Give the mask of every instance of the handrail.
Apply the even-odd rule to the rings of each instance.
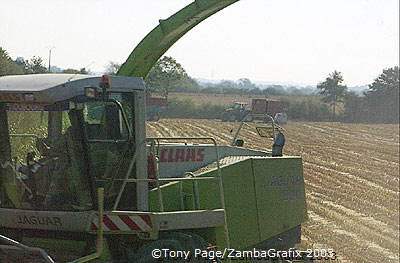
[[[217,163],[219,164],[219,157],[217,149],[217,144],[215,139],[211,137],[155,137],[151,138],[151,137],[146,139],[146,141],[156,141],[158,146],[160,145],[160,141],[163,140],[208,140],[212,141],[216,150]],[[161,188],[160,181],[167,181],[171,182],[176,181],[183,181],[181,177],[177,180],[171,180],[171,178],[164,178],[160,180],[159,176],[158,163],[157,161],[156,174],[156,178],[150,180],[156,182],[156,187],[158,190],[158,195],[161,213],[162,212],[164,211],[164,206]],[[192,178],[196,185],[196,180],[201,180],[200,177]],[[135,182],[134,178],[133,181],[132,181],[128,179],[124,182],[128,183],[129,182]],[[225,208],[224,203],[221,198],[221,204],[225,210]],[[140,181],[143,181],[143,179],[140,179],[136,182]],[[221,191],[223,192],[224,191],[220,189],[220,193]],[[204,180],[209,180],[209,178],[208,178]],[[221,182],[220,186],[221,188],[222,184]],[[197,195],[197,200],[199,199]],[[199,205],[199,202],[196,203]]]
[[[138,151],[136,151],[129,165],[129,167],[121,187],[115,202],[113,206],[113,210],[117,210],[118,205],[123,192],[125,188],[127,183],[138,182],[155,182],[158,190],[160,205],[161,210],[163,210],[163,204],[162,193],[159,182],[164,181],[179,181],[192,180],[195,182],[201,180],[219,179],[220,197],[221,205],[225,212],[225,200],[223,184],[220,162],[219,154],[216,140],[211,137],[149,137],[144,140],[139,146],[140,146],[147,142],[152,142],[156,141],[159,146],[161,140],[208,140],[212,142],[214,146],[216,158],[218,178],[214,177],[199,179],[203,177],[179,178],[158,178],[158,169],[156,168],[156,179],[134,179],[136,178],[129,179],[129,175],[131,174],[135,161],[136,162]],[[229,249],[230,246],[229,231],[227,221],[227,216],[224,212],[224,228],[225,238],[226,244]],[[196,207],[199,203],[197,199],[197,201]]]
[[[188,177],[181,177],[183,178],[177,177],[172,177],[168,178],[161,178],[157,181],[163,182],[163,181],[167,182],[182,181],[188,181],[207,180],[215,180],[218,178],[214,177],[194,177],[196,178]],[[157,180],[158,179],[150,179],[152,178],[146,179],[139,179],[133,178],[131,179],[115,179],[115,181],[126,181],[130,183],[133,182],[156,182]]]
[[[10,137],[32,137],[38,139],[39,137],[37,135],[33,134],[9,134]]]
[[[122,181],[123,181],[122,185],[112,208],[113,210],[117,210],[118,206],[124,190],[125,190],[126,184],[129,182],[134,182],[134,180],[140,181],[144,181],[149,180],[148,182],[156,182],[157,184],[157,178],[155,179],[129,179],[129,177],[131,173],[137,158],[138,152],[139,151],[135,151],[135,152],[128,167],[127,173]],[[210,137],[155,137],[148,137],[140,143],[137,147],[138,148],[139,148],[144,144],[148,142],[156,141],[159,146],[159,140],[211,140],[216,148],[217,144],[214,138]],[[219,166],[219,156],[217,153],[217,163]],[[113,179],[116,181],[122,179]],[[156,177],[158,177],[158,175],[156,172]],[[163,204],[160,205],[163,206]]]
[[[240,125],[239,126],[236,132],[232,141],[232,146],[235,146],[235,143],[240,131],[245,123],[247,125],[245,122],[245,118],[246,119],[248,115],[251,115],[251,113],[247,113],[243,118]],[[276,125],[274,120],[273,117],[267,114],[264,115],[265,118],[269,118],[272,124],[273,132],[273,137],[275,140],[275,126],[279,127],[280,126]]]

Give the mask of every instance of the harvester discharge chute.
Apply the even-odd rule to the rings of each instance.
[[[122,65],[116,75],[123,76],[141,77],[145,78],[150,70],[160,57],[178,40],[199,23],[214,14],[239,0],[195,0],[195,1],[179,11],[167,19],[163,20],[159,20],[159,25],[152,30],[136,47]]]

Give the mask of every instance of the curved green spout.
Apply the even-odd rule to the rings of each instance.
[[[159,21],[159,25],[152,30],[136,47],[122,65],[116,75],[123,76],[141,77],[145,78],[150,70],[160,57],[178,40],[186,33],[202,21],[226,7],[240,0],[195,0],[195,1],[182,9],[167,19]]]

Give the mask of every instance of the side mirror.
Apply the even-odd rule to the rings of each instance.
[[[237,139],[235,142],[235,146],[242,147],[243,147],[244,144],[244,140],[240,139]]]

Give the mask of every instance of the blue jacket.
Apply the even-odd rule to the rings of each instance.
[[[275,138],[274,142],[274,146],[278,146],[283,147],[285,143],[285,137],[283,133],[278,133]]]

